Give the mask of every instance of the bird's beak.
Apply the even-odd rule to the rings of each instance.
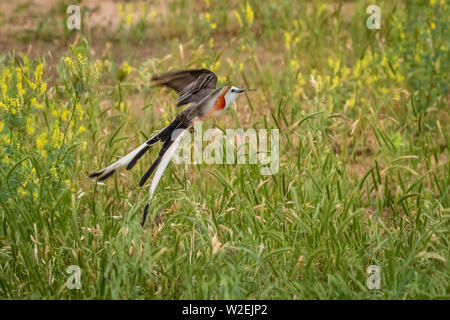
[[[252,91],[257,91],[253,89],[240,89],[238,93],[242,93]]]

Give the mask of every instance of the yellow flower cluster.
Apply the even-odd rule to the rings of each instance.
[[[123,81],[131,71],[131,67],[127,61],[123,62],[120,68],[118,73],[118,77],[120,81]]]
[[[212,23],[211,21],[211,17],[210,13],[206,13],[205,15],[205,19],[209,24],[212,30],[215,30],[217,26],[217,24],[216,23]]]
[[[39,136],[36,137],[36,147],[38,151],[44,151],[44,147],[45,147],[48,141],[47,134],[46,132],[42,132]]]
[[[74,72],[75,70],[74,62],[73,61],[70,57],[66,57],[64,60],[65,62],[68,66],[70,70],[70,71]]]
[[[245,17],[245,24],[249,27],[251,26],[254,20],[254,13],[252,9],[252,8],[248,2],[247,1],[242,13]],[[234,13],[237,20],[241,28],[244,27],[244,22],[242,18],[240,13],[237,11],[234,12]]]
[[[246,5],[246,9],[245,9],[247,21],[248,25],[251,26],[253,22],[254,16],[254,14],[251,7],[247,1]]]
[[[17,85],[18,97],[21,98],[22,98],[25,93],[25,91],[23,88],[22,69],[18,67],[16,69],[16,77]]]

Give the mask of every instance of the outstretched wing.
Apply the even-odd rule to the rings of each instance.
[[[158,76],[153,77],[154,85],[168,87],[176,91],[179,95],[177,106],[181,106],[190,103],[200,101],[214,90],[216,89],[217,81],[217,76],[211,71],[207,69],[195,69],[193,70],[183,70],[171,72]]]

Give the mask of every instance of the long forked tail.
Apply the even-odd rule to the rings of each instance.
[[[129,165],[134,158],[138,155],[145,153],[149,148],[150,147],[146,142],[128,154],[112,164],[105,168],[97,172],[90,174],[89,177],[92,178],[98,177],[98,181],[101,181],[106,179],[113,175],[114,172],[118,169],[126,165]]]
[[[188,131],[186,127],[181,129],[179,129],[173,133],[173,137],[165,142],[160,152],[158,157],[143,177],[140,184],[143,185],[148,178],[155,169],[157,167],[156,173],[152,180],[150,187],[149,196],[147,203],[144,209],[143,217],[141,223],[142,228],[145,223],[146,217],[148,213],[150,202],[153,196],[155,190],[166,168],[173,156],[181,141],[184,136]]]
[[[109,177],[118,169],[124,166],[127,166],[127,171],[134,167],[137,161],[149,150],[151,146],[160,141],[164,142],[157,158],[141,179],[140,186],[142,186],[157,167],[157,170],[150,187],[150,192],[148,201],[145,207],[141,225],[144,226],[149,207],[150,202],[153,196],[155,190],[166,168],[174,154],[191,123],[191,122],[184,113],[180,113],[171,123],[157,134],[148,140],[143,144],[119,160],[107,167],[90,175],[89,177],[99,177],[99,181],[105,180]]]
[[[129,170],[133,168],[137,162],[150,148],[153,145],[159,141],[170,141],[171,139],[172,132],[179,127],[183,125],[181,119],[178,115],[174,120],[166,127],[137,148],[128,154],[112,164],[106,167],[101,170],[96,172],[89,175],[90,178],[98,177],[98,181],[102,181],[112,176],[115,171],[123,166],[127,166],[126,169]],[[163,149],[166,144],[165,142]]]

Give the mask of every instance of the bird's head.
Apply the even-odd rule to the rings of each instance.
[[[228,91],[226,92],[224,97],[225,99],[225,109],[237,98],[239,94],[249,91],[255,91],[253,90],[242,89],[229,85],[231,86],[226,86],[228,87]]]

